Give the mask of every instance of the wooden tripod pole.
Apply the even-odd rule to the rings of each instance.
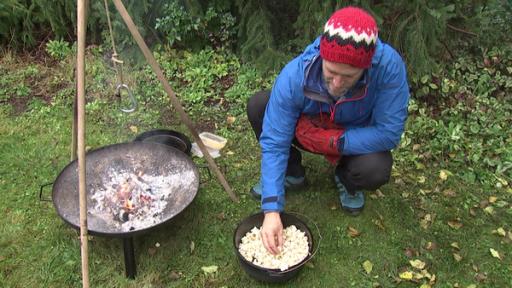
[[[234,193],[220,170],[215,163],[213,159],[210,155],[195,129],[195,128],[191,121],[188,117],[178,99],[169,84],[156,60],[147,46],[126,9],[121,0],[113,0],[117,10],[120,14],[145,57],[160,81],[165,91],[170,98],[172,104],[178,112],[182,122],[186,125],[197,143],[205,158],[209,166],[214,172],[222,185],[232,200],[238,203],[239,199]]]
[[[77,74],[77,100],[76,104],[77,110],[77,142],[79,191],[80,221],[80,236],[82,272],[82,283],[84,288],[89,288],[88,257],[88,241],[87,218],[86,176],[85,149],[85,46],[86,30],[87,0],[78,0],[77,5]]]

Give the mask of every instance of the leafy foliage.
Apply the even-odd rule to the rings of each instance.
[[[50,56],[51,56],[56,59],[61,60],[62,60],[71,54],[72,50],[68,42],[61,40],[50,40],[46,45],[46,50]]]
[[[442,70],[432,75],[413,79],[414,98],[410,106],[410,111],[414,116],[414,121],[410,121],[408,130],[404,136],[402,147],[414,148],[407,155],[420,167],[434,160],[441,166],[456,163],[467,168],[463,173],[466,178],[472,181],[495,182],[495,177],[512,178],[512,139],[507,131],[512,120],[512,106],[509,99],[512,94],[512,54],[507,50],[493,49],[484,55],[484,59],[476,58],[459,57],[448,70]],[[483,170],[491,171],[488,175],[474,172]]]

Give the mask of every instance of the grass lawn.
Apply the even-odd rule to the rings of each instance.
[[[241,200],[238,204],[232,202],[215,178],[207,180],[207,172],[200,170],[203,181],[195,200],[186,210],[173,220],[144,235],[134,237],[138,277],[133,281],[125,277],[122,240],[92,236],[89,243],[89,270],[91,287],[413,287],[512,287],[512,192],[507,183],[498,187],[466,181],[458,172],[467,168],[459,165],[441,167],[436,164],[427,165],[423,170],[413,167],[406,161],[396,161],[391,182],[380,189],[366,192],[366,208],[359,217],[351,217],[341,212],[333,179],[333,170],[323,158],[309,154],[303,154],[309,186],[305,190],[288,193],[286,210],[304,215],[318,241],[317,224],[322,240],[318,252],[294,279],[284,284],[270,285],[253,280],[241,268],[235,255],[232,241],[235,227],[245,217],[259,211],[259,203],[251,198],[248,192],[259,176],[259,149],[245,116],[240,113],[233,124],[218,121],[209,130],[228,137],[228,144],[216,162],[225,169],[226,178]],[[41,185],[53,182],[70,158],[71,112],[70,101],[47,101],[36,93],[37,86],[44,84],[55,97],[65,99],[73,96],[68,66],[36,64],[17,65],[12,56],[3,55],[0,61],[0,106],[0,212],[0,287],[81,287],[81,265],[78,233],[58,217],[51,201],[40,201],[39,194]],[[173,115],[155,127],[139,114],[124,115],[107,102],[89,105],[87,115],[87,146],[94,148],[131,140],[146,128],[170,128],[186,132]],[[205,107],[205,114],[193,116],[197,124],[206,120],[217,111]],[[43,189],[43,199],[51,198],[51,185]],[[217,265],[217,272],[205,273],[202,268]],[[393,152],[398,160],[402,152],[414,148],[406,147]],[[98,85],[91,93],[105,91]],[[204,165],[204,160],[193,158],[198,165]],[[63,85],[57,84],[58,79],[67,79]],[[21,104],[23,98],[29,99]]]

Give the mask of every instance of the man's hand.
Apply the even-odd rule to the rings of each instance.
[[[264,246],[270,253],[276,255],[281,251],[283,244],[283,228],[279,213],[280,212],[266,212],[265,215],[262,227],[261,228],[261,235]]]

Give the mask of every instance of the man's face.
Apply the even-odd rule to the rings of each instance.
[[[343,96],[350,88],[352,88],[361,77],[364,71],[364,69],[352,66],[348,64],[332,62],[323,59],[322,63],[322,67],[324,83],[330,95],[336,98]]]

